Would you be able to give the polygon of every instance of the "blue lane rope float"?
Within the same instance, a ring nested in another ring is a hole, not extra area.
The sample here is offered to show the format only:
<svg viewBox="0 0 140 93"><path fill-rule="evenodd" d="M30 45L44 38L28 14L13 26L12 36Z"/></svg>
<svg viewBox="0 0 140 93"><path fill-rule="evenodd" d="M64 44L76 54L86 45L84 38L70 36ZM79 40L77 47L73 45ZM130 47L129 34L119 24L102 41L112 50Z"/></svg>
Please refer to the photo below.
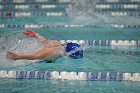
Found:
<svg viewBox="0 0 140 93"><path fill-rule="evenodd" d="M112 11L107 13L110 14L108 15L115 16L120 16L118 17L127 16L132 16L137 17L135 16L140 16L140 12L136 11L123 11L125 12L121 11ZM105 11L100 11L101 15L102 14L106 13Z"/></svg>
<svg viewBox="0 0 140 93"><path fill-rule="evenodd" d="M140 28L140 25L138 24L125 24L127 25L121 24L113 24L110 26L118 28L126 28L130 29L134 28L135 29Z"/></svg>
<svg viewBox="0 0 140 93"><path fill-rule="evenodd" d="M63 16L68 16L68 14L64 12L0 12L0 17L24 17L39 16L58 16L56 17ZM140 16L140 12L131 12L133 11L129 12L123 12L117 11L119 12L115 11L117 12L110 12L108 13L112 16ZM105 12L100 12L103 13Z"/></svg>
<svg viewBox="0 0 140 93"><path fill-rule="evenodd" d="M5 3L26 3L24 2L31 3L39 3L50 2L54 2L52 3L56 2L65 3L69 3L73 0L0 0L0 2ZM140 2L139 0L97 0L98 3L136 3Z"/></svg>
<svg viewBox="0 0 140 93"><path fill-rule="evenodd" d="M140 73L127 73L111 72L70 72L64 71L60 72L56 71L6 71L2 70L4 71L0 71L0 78L8 78L23 79L38 79L51 80L60 79L65 80L63 79L70 80L82 80L97 81L140 81Z"/></svg>
<svg viewBox="0 0 140 93"><path fill-rule="evenodd" d="M137 11L133 12L134 11L124 12L116 11L114 12L110 12L110 15L113 16L140 16L140 12L135 12Z"/></svg>
<svg viewBox="0 0 140 93"><path fill-rule="evenodd" d="M23 28L27 29L36 28L36 29L43 28L73 28L82 27L86 27L90 28L91 27L95 27L95 25L83 25L69 24L54 25L40 24L0 24L0 28ZM120 28L136 29L140 28L140 25L138 24L132 24L126 25L128 24L124 25L126 24L111 24L111 27Z"/></svg>
<svg viewBox="0 0 140 93"><path fill-rule="evenodd" d="M54 25L40 24L0 24L0 28L23 28L27 29L32 28L61 28L74 27L72 28L79 27L90 27L86 25L72 25L74 24L70 25L65 24L63 25ZM90 25L91 28L93 26L91 25Z"/></svg>
<svg viewBox="0 0 140 93"><path fill-rule="evenodd" d="M41 4L43 5L26 5L28 4L21 5L17 4L19 5L11 5L7 4L9 5L0 5L0 9L5 9L3 10L7 9L11 9L9 10L14 9L23 9L21 10L26 9L40 9L55 8L66 8L70 6L69 4L67 5L58 5L52 4L48 5L50 4L45 5ZM140 5L138 4L96 4L95 8L96 6L96 9L139 9L140 7Z"/></svg>
<svg viewBox="0 0 140 93"><path fill-rule="evenodd" d="M70 0L0 0L1 3L43 3L47 2L56 3L70 3L72 1Z"/></svg>
<svg viewBox="0 0 140 93"><path fill-rule="evenodd" d="M0 12L0 17L25 17L38 16L57 16L55 17L64 16L68 16L67 13L63 12Z"/></svg>
<svg viewBox="0 0 140 93"><path fill-rule="evenodd" d="M59 40L61 44L71 43L69 42L80 44L92 46L131 46L129 47L134 46L139 47L140 45L140 40Z"/></svg>
<svg viewBox="0 0 140 93"><path fill-rule="evenodd" d="M96 4L95 8L96 6L96 9L140 9L139 5L140 6L139 4Z"/></svg>
<svg viewBox="0 0 140 93"><path fill-rule="evenodd" d="M70 42L75 43L88 45L95 46L140 46L140 40L60 40L61 44L66 44L64 43Z"/></svg>
<svg viewBox="0 0 140 93"><path fill-rule="evenodd" d="M68 8L70 5L69 4L65 5L61 5L49 4L45 4L39 5L41 4L36 5L38 4L28 5L26 4L22 5L24 4L20 5L19 4L17 5L12 5L9 4L5 5L0 5L0 10L21 10L19 9L23 10L24 8L24 10L29 9L51 9L64 8Z"/></svg>
<svg viewBox="0 0 140 93"><path fill-rule="evenodd" d="M136 1L136 3L140 2L139 0L97 0L98 3L135 3Z"/></svg>

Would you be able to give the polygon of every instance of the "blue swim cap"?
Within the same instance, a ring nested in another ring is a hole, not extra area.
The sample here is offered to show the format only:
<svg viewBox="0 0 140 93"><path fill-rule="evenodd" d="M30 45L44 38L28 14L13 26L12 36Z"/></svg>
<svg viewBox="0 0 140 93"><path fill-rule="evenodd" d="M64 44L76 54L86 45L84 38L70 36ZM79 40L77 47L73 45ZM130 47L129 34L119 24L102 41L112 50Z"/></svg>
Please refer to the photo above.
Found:
<svg viewBox="0 0 140 93"><path fill-rule="evenodd" d="M80 48L82 46L80 44L74 43L70 42L72 43L67 43L65 50L65 52L69 52L73 51L77 48ZM83 57L83 50L78 50L75 52L70 54L69 57L74 59L78 59Z"/></svg>

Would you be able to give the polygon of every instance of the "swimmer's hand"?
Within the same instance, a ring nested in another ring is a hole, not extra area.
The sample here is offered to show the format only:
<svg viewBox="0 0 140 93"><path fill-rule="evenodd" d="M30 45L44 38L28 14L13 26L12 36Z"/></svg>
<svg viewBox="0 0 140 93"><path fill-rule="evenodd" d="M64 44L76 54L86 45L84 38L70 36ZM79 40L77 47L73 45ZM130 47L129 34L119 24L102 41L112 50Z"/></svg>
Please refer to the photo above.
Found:
<svg viewBox="0 0 140 93"><path fill-rule="evenodd" d="M9 59L13 59L14 60L18 59L18 55L15 53L11 52L7 52L6 58L7 57Z"/></svg>
<svg viewBox="0 0 140 93"><path fill-rule="evenodd" d="M34 31L30 30L26 30L22 33L27 36L34 37L36 36L36 33Z"/></svg>

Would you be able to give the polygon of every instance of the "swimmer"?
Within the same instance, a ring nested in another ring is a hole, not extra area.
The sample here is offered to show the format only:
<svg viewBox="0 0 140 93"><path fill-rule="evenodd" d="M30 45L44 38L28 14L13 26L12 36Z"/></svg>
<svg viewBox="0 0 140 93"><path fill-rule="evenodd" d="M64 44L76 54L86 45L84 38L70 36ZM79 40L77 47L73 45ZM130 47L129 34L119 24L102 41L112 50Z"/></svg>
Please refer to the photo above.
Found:
<svg viewBox="0 0 140 93"><path fill-rule="evenodd" d="M37 33L34 32L30 30L25 30L23 33L24 35L36 38L37 39L46 46L40 50L37 51L32 53L26 54L19 54L12 52L7 52L7 55L6 55L8 59L18 60L21 59L26 59L31 60L38 59L42 59L44 58L48 60L54 60L60 56L63 55L64 48L60 43L59 41L53 40L49 40L46 38L45 38Z"/></svg>
<svg viewBox="0 0 140 93"><path fill-rule="evenodd" d="M29 30L26 30L22 33L27 36L36 38L37 39L46 46L40 50L37 51L32 53L26 54L19 54L12 52L7 52L6 58L7 57L9 59L17 60L24 59L30 60L41 59L47 59L47 61L53 61L62 56L68 56L66 52L64 51L66 51L63 45L61 45L61 43L59 41L55 40L50 40L44 37L33 31ZM71 44L73 43L69 43L69 47L68 45L67 48L68 46L67 51L68 53L72 47ZM76 51L76 55L79 54L79 52L81 56L79 58L83 56L82 50L81 53L79 50L77 53ZM73 56L74 59L75 55L73 55L71 55L71 57ZM73 44L76 45L77 47L77 44Z"/></svg>

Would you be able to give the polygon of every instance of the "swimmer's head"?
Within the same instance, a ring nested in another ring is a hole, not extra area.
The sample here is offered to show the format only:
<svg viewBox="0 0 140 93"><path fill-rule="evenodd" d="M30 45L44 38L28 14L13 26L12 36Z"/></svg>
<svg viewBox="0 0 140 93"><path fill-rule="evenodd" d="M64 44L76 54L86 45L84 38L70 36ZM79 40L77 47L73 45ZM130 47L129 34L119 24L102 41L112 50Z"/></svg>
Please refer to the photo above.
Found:
<svg viewBox="0 0 140 93"><path fill-rule="evenodd" d="M81 45L76 43L72 43L71 41L71 43L67 43L66 45L65 52L69 53L69 57L74 59L78 59L83 57L83 51L84 50L80 49Z"/></svg>

